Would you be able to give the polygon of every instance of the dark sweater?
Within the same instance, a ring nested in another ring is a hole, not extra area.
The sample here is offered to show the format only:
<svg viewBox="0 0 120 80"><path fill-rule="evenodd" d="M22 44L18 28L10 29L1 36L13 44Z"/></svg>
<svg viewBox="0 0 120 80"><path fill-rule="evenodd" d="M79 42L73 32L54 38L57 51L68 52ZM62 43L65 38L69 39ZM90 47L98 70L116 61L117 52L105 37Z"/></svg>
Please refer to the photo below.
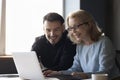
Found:
<svg viewBox="0 0 120 80"><path fill-rule="evenodd" d="M76 53L76 45L71 42L67 36L67 32L64 32L64 33L60 41L56 44L54 46L49 43L45 36L46 35L41 36L38 38L37 39L33 45L32 47L32 51L35 51L37 54L38 58L41 57L41 61L44 66L49 69L53 70L57 70L57 71L61 70L65 70L71 67L73 63L74 57L74 56Z"/></svg>

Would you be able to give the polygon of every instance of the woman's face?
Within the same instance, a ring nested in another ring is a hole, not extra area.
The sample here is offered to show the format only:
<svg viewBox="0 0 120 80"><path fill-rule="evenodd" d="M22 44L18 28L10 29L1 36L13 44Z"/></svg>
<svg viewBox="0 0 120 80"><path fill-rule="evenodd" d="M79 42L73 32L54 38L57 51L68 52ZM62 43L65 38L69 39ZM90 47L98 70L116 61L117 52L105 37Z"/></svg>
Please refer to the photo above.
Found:
<svg viewBox="0 0 120 80"><path fill-rule="evenodd" d="M69 18L69 23L68 21L69 25L69 28L68 29L71 34L72 35L73 35L75 39L79 42L83 41L89 37L88 31L89 27L88 26L88 22L85 22L81 20L81 22L79 18Z"/></svg>

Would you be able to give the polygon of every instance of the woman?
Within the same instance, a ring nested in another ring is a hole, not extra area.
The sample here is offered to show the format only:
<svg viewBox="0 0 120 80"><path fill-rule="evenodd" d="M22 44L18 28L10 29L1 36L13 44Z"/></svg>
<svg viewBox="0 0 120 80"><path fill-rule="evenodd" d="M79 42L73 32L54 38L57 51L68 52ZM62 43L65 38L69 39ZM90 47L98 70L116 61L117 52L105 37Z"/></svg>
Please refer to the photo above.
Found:
<svg viewBox="0 0 120 80"><path fill-rule="evenodd" d="M111 78L117 76L119 72L117 71L119 71L115 64L115 51L109 38L104 35L98 27L98 26L92 15L91 15L87 12L83 10L77 10L79 11L75 11L69 14L67 18L67 22L69 34L68 35L72 42L73 41L76 45L77 43L76 55L75 55L73 64L71 68L70 68L66 71L58 71L60 72L53 71L48 75L55 74L70 74L74 76L79 76L83 78L87 78L91 77L91 74L96 73L106 73L110 76L108 77Z"/></svg>

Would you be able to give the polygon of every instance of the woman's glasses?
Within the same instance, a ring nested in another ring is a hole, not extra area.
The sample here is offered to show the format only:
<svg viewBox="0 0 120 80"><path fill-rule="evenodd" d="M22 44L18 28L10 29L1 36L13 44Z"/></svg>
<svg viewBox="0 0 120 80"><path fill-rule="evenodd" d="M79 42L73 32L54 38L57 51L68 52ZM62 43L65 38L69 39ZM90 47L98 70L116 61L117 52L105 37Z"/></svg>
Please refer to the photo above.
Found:
<svg viewBox="0 0 120 80"><path fill-rule="evenodd" d="M88 22L84 22L84 23L76 25L77 26L70 27L66 30L70 31L75 30L79 28L81 26L85 24L88 24Z"/></svg>

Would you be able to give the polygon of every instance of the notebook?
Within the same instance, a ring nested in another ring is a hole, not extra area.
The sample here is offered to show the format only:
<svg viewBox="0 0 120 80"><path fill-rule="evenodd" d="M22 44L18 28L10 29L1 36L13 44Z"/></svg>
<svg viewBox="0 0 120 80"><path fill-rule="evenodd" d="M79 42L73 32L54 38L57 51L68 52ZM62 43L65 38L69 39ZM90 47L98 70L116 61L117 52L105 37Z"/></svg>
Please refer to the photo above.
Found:
<svg viewBox="0 0 120 80"><path fill-rule="evenodd" d="M60 80L57 78L46 78L43 76L41 68L36 54L34 51L30 51L32 52L13 52L12 54L15 65L19 76L21 79L34 80Z"/></svg>

